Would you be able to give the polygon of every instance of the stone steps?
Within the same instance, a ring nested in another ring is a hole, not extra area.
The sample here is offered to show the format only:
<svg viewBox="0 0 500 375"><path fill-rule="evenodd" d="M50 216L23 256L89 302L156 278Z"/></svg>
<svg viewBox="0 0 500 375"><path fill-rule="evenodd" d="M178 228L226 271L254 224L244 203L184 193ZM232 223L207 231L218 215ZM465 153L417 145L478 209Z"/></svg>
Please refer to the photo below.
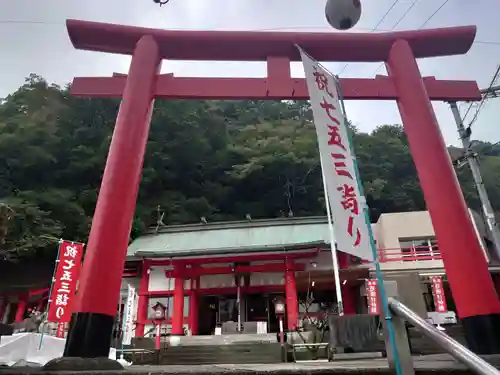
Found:
<svg viewBox="0 0 500 375"><path fill-rule="evenodd" d="M275 332L270 334L231 334L225 335L203 336L181 336L176 338L178 346L188 346L221 345L244 344L249 343L247 344L255 343L253 344L268 343L276 343L277 341Z"/></svg>
<svg viewBox="0 0 500 375"><path fill-rule="evenodd" d="M188 345L171 346L161 355L160 364L183 364L187 365L200 364L223 364L270 363L277 363L281 362L281 346L277 343L262 343L258 344L254 343L234 343L230 345Z"/></svg>
<svg viewBox="0 0 500 375"><path fill-rule="evenodd" d="M276 341L276 334L259 335L255 334L233 334L217 336L187 336L179 337L174 346L169 346L160 357L160 364L223 364L232 363L236 364L247 363L278 363L282 361L281 348ZM410 337L412 345L412 351L414 355L422 355L443 353L443 350L438 347L417 331L410 327ZM306 350L299 350L296 354L297 360L309 360L329 357L324 349L317 352ZM461 327L457 326L447 326L446 333L463 344L464 340ZM135 364L151 364L158 363L158 358L156 354L148 354L136 359ZM382 339L367 348L363 352L384 352L386 347ZM145 345L139 347L154 349L154 339L142 340ZM293 356L290 350L288 357L291 361Z"/></svg>

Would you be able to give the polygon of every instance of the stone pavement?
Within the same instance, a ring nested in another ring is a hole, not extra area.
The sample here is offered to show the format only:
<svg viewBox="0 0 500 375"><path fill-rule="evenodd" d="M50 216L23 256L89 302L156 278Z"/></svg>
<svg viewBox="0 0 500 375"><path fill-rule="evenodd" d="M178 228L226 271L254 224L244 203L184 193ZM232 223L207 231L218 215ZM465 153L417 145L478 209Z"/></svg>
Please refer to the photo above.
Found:
<svg viewBox="0 0 500 375"><path fill-rule="evenodd" d="M235 374L242 375L268 375L303 374L312 375L335 374L390 374L386 359L366 359L364 360L324 362L290 363L266 364L243 364L193 365L189 366L179 365L147 366L132 366L120 371L47 372L37 368L18 368L0 369L0 374L27 375L68 375L72 374L85 375L191 375L199 374L204 375L212 374L219 375ZM436 374L473 374L449 355L428 355L424 356L414 357L414 364L417 374L427 375ZM490 356L484 359L495 365L500 365L500 356Z"/></svg>

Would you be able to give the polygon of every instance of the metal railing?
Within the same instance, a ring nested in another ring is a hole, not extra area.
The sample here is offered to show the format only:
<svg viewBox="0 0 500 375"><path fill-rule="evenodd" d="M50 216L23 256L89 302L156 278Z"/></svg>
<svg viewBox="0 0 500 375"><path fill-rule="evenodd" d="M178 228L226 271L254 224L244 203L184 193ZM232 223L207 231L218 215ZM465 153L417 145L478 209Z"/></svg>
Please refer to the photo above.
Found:
<svg viewBox="0 0 500 375"><path fill-rule="evenodd" d="M405 262L420 261L437 260L441 260L441 254L438 248L427 246L415 246L408 248L382 248L378 249L380 262Z"/></svg>
<svg viewBox="0 0 500 375"><path fill-rule="evenodd" d="M477 355L450 337L427 322L402 303L396 299L389 297L388 300L390 311L397 317L405 320L449 354L463 364L472 371L480 375L500 375L500 372L494 367Z"/></svg>
<svg viewBox="0 0 500 375"><path fill-rule="evenodd" d="M380 263L399 262L414 262L423 261L438 260L442 260L441 254L439 249L434 246L414 246L416 247L404 248L381 248L377 249L378 253L378 259ZM370 263L370 261L361 261L364 263Z"/></svg>

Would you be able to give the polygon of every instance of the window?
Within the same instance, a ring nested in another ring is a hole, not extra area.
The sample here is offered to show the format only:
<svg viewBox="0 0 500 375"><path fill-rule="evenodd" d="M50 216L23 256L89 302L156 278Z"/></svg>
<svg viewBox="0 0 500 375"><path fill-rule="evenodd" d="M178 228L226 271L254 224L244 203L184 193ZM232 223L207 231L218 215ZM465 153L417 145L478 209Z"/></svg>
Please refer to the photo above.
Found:
<svg viewBox="0 0 500 375"><path fill-rule="evenodd" d="M399 240L403 261L412 261L427 260L440 259L440 254L438 245L436 239L432 238L422 238L420 239L409 239L411 240L403 239Z"/></svg>

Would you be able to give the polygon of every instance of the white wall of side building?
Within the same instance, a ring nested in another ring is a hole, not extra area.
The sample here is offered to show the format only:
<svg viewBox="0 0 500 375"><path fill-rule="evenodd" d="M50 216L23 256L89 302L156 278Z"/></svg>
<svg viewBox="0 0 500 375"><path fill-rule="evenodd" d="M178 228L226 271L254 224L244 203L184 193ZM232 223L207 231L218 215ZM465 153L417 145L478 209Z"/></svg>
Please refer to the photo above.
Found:
<svg viewBox="0 0 500 375"><path fill-rule="evenodd" d="M381 215L377 223L372 226L375 238L377 242L377 248L382 250L385 254L394 254L402 251L402 243L429 241L434 246L429 246L429 250L435 255L435 253L440 254L438 244L430 215L428 211L416 211L414 212L386 213ZM400 260L402 261L388 261L381 263L382 270L387 271L417 271L424 274L440 273L444 272L444 265L441 259L432 259L427 260L419 259L414 261ZM478 213L469 209L472 223L478 239L479 244L483 250L487 261L489 261L486 247L483 239L489 237L482 219Z"/></svg>
<svg viewBox="0 0 500 375"><path fill-rule="evenodd" d="M390 260L402 257L402 251L401 242L416 240L424 240L435 241L435 233L429 213L426 211L417 211L415 212L393 213L382 214L377 222L373 227L377 246L387 257L387 261L381 263L381 267L383 271L406 271L429 272L442 270L444 266L441 259L408 261L404 260Z"/></svg>

